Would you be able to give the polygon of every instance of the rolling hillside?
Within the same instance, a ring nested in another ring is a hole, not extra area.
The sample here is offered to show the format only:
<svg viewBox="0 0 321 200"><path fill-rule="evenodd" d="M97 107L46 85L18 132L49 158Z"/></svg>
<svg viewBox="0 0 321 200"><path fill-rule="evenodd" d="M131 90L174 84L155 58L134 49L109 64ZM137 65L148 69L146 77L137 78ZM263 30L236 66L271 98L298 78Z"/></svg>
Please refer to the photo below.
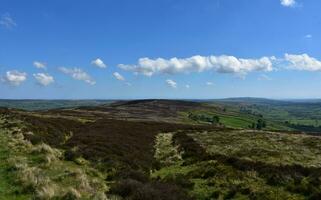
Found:
<svg viewBox="0 0 321 200"><path fill-rule="evenodd" d="M84 199L174 199L304 199L319 199L321 194L320 136L302 133L298 130L291 131L289 124L278 122L255 112L245 112L240 103L218 102L203 102L171 100L137 100L135 101L122 101L94 106L84 106L35 111L29 111L4 108L0 110L0 149L2 162L0 166L0 175L2 179L0 191L6 199L28 199L32 198L45 199ZM251 127L252 124L258 125L260 119L266 125ZM26 177L36 182L26 182ZM253 105L252 101L246 105Z"/></svg>

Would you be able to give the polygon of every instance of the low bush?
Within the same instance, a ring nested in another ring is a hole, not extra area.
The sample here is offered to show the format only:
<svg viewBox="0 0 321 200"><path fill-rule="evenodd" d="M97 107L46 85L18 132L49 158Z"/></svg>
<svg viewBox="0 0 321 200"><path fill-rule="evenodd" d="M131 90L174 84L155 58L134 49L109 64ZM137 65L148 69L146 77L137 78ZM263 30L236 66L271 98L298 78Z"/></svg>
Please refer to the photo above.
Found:
<svg viewBox="0 0 321 200"><path fill-rule="evenodd" d="M137 200L187 200L191 198L180 188L176 185L169 183L157 182L153 181L146 183L142 183L136 180L130 179L123 179L114 184L109 192L112 194L118 195L126 199Z"/></svg>

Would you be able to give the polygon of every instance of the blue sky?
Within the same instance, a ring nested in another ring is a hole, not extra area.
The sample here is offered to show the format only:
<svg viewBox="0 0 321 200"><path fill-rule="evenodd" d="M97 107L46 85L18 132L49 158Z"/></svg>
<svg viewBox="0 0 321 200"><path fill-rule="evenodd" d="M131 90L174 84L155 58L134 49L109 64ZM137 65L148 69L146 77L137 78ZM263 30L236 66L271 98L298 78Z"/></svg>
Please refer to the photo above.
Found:
<svg viewBox="0 0 321 200"><path fill-rule="evenodd" d="M257 97L280 98L321 98L321 15L319 11L321 7L321 1L295 0L171 0L96 0L89 1L67 0L43 1L39 0L0 0L0 98L76 99L145 98L190 98Z"/></svg>

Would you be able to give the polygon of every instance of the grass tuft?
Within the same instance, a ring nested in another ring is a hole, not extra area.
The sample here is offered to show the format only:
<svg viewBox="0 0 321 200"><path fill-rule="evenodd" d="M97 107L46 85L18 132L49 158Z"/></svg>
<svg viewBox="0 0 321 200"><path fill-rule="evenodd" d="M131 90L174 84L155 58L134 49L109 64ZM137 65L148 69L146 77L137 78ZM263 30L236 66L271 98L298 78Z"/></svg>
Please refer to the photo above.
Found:
<svg viewBox="0 0 321 200"><path fill-rule="evenodd" d="M82 196L80 192L74 188L70 187L71 188L68 188L63 197L64 200L77 200L81 198Z"/></svg>

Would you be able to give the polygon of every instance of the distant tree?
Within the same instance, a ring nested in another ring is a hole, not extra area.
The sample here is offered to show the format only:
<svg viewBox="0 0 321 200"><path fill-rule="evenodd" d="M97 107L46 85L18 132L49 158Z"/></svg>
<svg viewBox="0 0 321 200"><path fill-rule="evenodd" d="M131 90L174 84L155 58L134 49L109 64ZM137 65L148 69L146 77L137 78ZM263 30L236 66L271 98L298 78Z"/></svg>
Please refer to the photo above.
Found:
<svg viewBox="0 0 321 200"><path fill-rule="evenodd" d="M266 123L263 119L259 119L257 120L256 129L260 130L266 127Z"/></svg>
<svg viewBox="0 0 321 200"><path fill-rule="evenodd" d="M219 116L213 116L212 119L212 124L217 124L221 121L220 120Z"/></svg>
<svg viewBox="0 0 321 200"><path fill-rule="evenodd" d="M250 128L255 129L256 128L256 124L253 122L250 126L249 124Z"/></svg>

